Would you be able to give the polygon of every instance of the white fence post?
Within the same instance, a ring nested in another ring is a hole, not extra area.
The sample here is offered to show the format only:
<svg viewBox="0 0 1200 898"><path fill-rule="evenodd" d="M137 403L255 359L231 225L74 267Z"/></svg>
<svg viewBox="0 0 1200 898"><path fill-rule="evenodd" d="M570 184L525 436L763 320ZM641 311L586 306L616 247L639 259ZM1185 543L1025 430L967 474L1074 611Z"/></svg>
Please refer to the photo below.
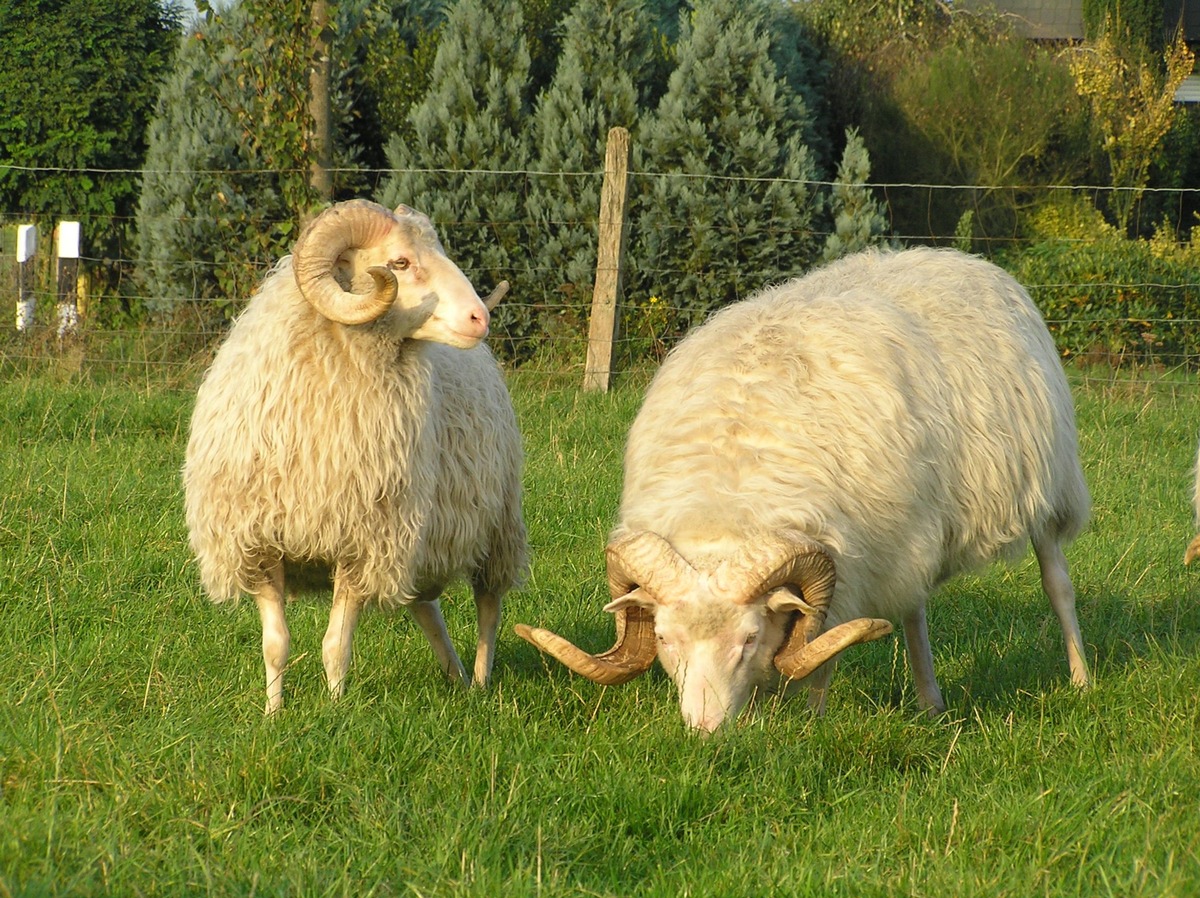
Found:
<svg viewBox="0 0 1200 898"><path fill-rule="evenodd" d="M76 221L63 221L58 224L57 243L57 258L56 279L58 303L58 329L57 334L60 341L78 333L79 317L77 302L77 288L80 252L80 223Z"/></svg>
<svg viewBox="0 0 1200 898"><path fill-rule="evenodd" d="M33 327L36 309L35 280L35 259L37 247L37 230L35 225L19 225L17 233L16 257L18 264L16 314L15 325L18 332L24 332Z"/></svg>

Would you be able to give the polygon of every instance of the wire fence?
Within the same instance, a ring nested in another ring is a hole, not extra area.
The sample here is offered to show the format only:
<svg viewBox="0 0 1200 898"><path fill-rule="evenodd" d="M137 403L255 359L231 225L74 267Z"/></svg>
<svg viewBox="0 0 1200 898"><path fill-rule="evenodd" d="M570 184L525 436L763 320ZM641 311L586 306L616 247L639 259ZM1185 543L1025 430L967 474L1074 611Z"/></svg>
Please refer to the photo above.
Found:
<svg viewBox="0 0 1200 898"><path fill-rule="evenodd" d="M68 349L59 338L55 313L63 288L54 284L52 232L57 223L10 211L0 213L0 305L7 323L0 333L0 360L10 369L62 363L129 376L187 380L203 365L248 294L216 298L196 292L172 297L172 314L144 314L145 309L163 307L163 297L147 294L133 238L135 220L116 216L82 216L83 248L76 291L82 329ZM1184 373L1200 369L1200 236L1186 243L1200 205L1200 189L1148 189L1141 199L1141 220L1157 225L1158 238L1124 241L1150 259L1173 255L1175 262L1163 269L1127 263L1089 265L1088 256L1099 235L1070 231L1053 237L1057 252L1080 263L1014 271L1040 306L1065 358L1074 362L1075 377L1108 382L1190 384ZM512 359L535 360L542 369L567 375L583 374L592 283L548 266L541 248L560 229L597 233L596 213L565 221L525 216L502 220L467 219L435 222L453 258L456 232L480 227L523 235L503 270L465 269L483 295L502 277L517 285L496 314L493 341L505 343ZM894 244L955 245L988 255L1012 270L1021 255L1035 258L1047 235L1031 236L1022 222L1025 211L1068 198L1091 208L1102 207L1112 189L1093 185L1039 186L873 183L864 185L880 203ZM667 259L638 256L636 234L631 237L616 350L617 370L653 365L684 331L694 297L668 290L649 292L644 284L669 284L684 275ZM32 328L16 330L17 270L15 247L17 225L36 223L41 243L32 295L38 309ZM573 191L598 193L604 172L455 172L493 189L500 177L509 189L527 198L546 179L568 180ZM737 299L775 281L802 274L815 260L780 256L769 276L736 283ZM215 262L200 258L178 262L180 283L209 281ZM240 283L260 281L276 260L265 257L245 261ZM770 184L771 179L701 178L722 190ZM695 222L680 221L666 237L666 243L696 241ZM737 224L714 219L713 227L727 229L715 243L738 241ZM243 220L230 225L274 230L284 223L278 219ZM380 184L395 172L354 172L357 181ZM966 234L954 226L966 212L978 213L974 230ZM833 182L805 182L812 197L827 197ZM644 186L656 179L688 176L641 172L632 176ZM804 238L819 249L829 233L818 226ZM110 234L106 252L97 252L90 234ZM129 172L78 172L91 178L129 176ZM510 321L537 321L535 329L510 328ZM737 263L717 256L710 261L714 269ZM759 238L773 223L759 222Z"/></svg>

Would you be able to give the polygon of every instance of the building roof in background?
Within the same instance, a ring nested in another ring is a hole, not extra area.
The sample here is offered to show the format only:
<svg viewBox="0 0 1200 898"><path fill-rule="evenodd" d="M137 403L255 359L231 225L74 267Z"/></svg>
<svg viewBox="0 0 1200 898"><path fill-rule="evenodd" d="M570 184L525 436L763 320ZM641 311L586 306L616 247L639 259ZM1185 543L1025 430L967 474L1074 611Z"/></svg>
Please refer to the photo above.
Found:
<svg viewBox="0 0 1200 898"><path fill-rule="evenodd" d="M968 9L992 8L1000 12L1013 21L1018 34L1034 40L1081 40L1084 36L1082 9L1082 0L958 0L957 6Z"/></svg>
<svg viewBox="0 0 1200 898"><path fill-rule="evenodd" d="M1084 37L1082 0L956 0L956 6L967 9L994 8L1013 21L1018 33L1030 39L1051 41L1080 40ZM1195 0L1163 0L1163 27L1171 34L1178 24L1183 28L1185 40L1191 43L1200 42L1200 3Z"/></svg>

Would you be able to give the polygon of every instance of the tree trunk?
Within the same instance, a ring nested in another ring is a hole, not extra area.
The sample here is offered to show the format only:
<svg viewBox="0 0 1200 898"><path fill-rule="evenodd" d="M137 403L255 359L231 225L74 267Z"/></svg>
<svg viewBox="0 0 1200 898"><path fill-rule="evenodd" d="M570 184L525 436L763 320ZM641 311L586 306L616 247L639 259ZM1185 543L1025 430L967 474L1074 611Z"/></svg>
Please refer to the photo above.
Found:
<svg viewBox="0 0 1200 898"><path fill-rule="evenodd" d="M310 183L317 196L325 202L331 201L333 196L332 161L331 60L332 30L329 23L329 13L327 0L313 0L311 7L311 40L309 74L309 111L312 123L312 157Z"/></svg>

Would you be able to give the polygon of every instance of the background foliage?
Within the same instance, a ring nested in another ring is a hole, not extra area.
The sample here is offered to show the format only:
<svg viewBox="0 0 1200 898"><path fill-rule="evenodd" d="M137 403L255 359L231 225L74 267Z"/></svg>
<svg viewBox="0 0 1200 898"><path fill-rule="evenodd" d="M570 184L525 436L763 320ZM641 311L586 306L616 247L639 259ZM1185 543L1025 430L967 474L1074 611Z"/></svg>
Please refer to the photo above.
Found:
<svg viewBox="0 0 1200 898"><path fill-rule="evenodd" d="M112 262L128 257L132 215L140 190L139 175L146 154L146 129L153 113L157 85L170 71L182 14L177 5L156 0L66 0L62 2L0 1L0 191L0 210L20 213L25 221L40 221L47 233L57 220L70 219L82 222L89 254L109 262L88 268L107 290L117 289L121 273Z"/></svg>
<svg viewBox="0 0 1200 898"><path fill-rule="evenodd" d="M1085 53L1097 57L1105 42L1157 88L1157 113L1143 117L1123 86L1072 77L1070 60L1085 57L1015 38L1000 18L932 0L873 3L837 0L784 4L759 0L507 0L507 5L427 0L343 0L334 20L335 198L369 196L431 211L449 249L484 291L505 277L515 288L496 318L497 347L511 360L526 360L541 342L582 345L592 284L604 137L614 123L631 128L636 153L625 300L631 351L662 351L692 322L765 282L805 270L856 229L884 241L950 243L1020 266L1019 249L1045 240L1043 209L1064 185L1096 184L1090 202L1132 242L1124 271L1139 284L1157 276L1139 245L1172 234L1185 246L1200 208L1200 112L1162 104L1165 36L1152 28L1097 30ZM148 130L124 135L136 159L117 168L75 170L66 163L35 172L20 159L57 160L9 118L10 160L0 155L0 192L19 183L60 190L57 204L115 210L93 215L84 232L108 234L84 269L102 276L92 326L135 318L145 326L231 317L314 208L304 90L312 30L306 0L241 0L185 28L170 66L172 39L156 55L110 54L106 85L137 82L128 110L158 93ZM159 36L171 15L137 18L146 7L125 0L110 9L109 25ZM56 17L24 15L18 46L57 46ZM1109 152L1124 140L1108 126L1118 118L1139 122L1136 152ZM714 21L743 36L737 47L706 38ZM874 183L847 180L847 151ZM136 221L113 199L137 189ZM8 222L27 220L20 200L6 199ZM1143 4L1123 4L1118 11L1132 24ZM1096 314L1120 317L1127 307L1104 303ZM859 221L845 217L852 183Z"/></svg>

